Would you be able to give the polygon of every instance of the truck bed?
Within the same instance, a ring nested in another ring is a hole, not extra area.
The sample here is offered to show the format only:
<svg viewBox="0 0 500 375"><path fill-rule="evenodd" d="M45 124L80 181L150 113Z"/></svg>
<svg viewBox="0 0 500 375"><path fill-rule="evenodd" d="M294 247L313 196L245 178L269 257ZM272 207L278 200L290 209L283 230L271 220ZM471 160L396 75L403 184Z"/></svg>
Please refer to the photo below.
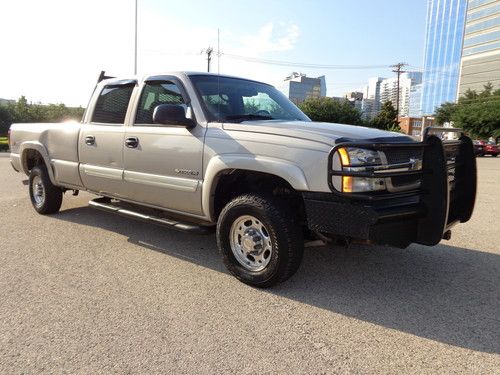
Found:
<svg viewBox="0 0 500 375"><path fill-rule="evenodd" d="M80 129L80 124L76 122L67 122L63 123L19 123L11 125L11 159L14 169L26 172L26 166L23 165L22 159L24 150L29 148L37 150L51 167L51 176L58 185L72 187L78 187L82 185L78 171L78 141Z"/></svg>

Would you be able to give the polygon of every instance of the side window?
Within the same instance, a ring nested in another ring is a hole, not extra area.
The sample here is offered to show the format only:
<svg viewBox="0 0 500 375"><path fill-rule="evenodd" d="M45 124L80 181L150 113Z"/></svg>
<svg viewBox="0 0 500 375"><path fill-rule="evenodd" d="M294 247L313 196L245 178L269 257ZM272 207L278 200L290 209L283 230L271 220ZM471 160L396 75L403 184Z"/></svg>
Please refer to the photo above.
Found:
<svg viewBox="0 0 500 375"><path fill-rule="evenodd" d="M177 85L170 81L160 81L158 82L151 82L146 84L143 89L140 99L136 115L135 124L153 124L153 112L156 107L161 104L166 104L185 105L185 102Z"/></svg>
<svg viewBox="0 0 500 375"><path fill-rule="evenodd" d="M97 100L92 117L91 122L115 124L124 124L126 113L134 85L125 85L115 86L109 85L111 86L105 86L101 92Z"/></svg>

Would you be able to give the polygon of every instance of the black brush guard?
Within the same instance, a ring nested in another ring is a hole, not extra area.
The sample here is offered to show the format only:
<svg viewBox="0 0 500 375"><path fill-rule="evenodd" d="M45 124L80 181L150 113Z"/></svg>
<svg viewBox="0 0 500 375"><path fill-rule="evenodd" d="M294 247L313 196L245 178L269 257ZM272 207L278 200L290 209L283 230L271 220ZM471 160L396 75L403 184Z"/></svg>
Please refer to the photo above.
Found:
<svg viewBox="0 0 500 375"><path fill-rule="evenodd" d="M461 129L429 127L424 130L423 142L385 143L349 142L337 144L330 152L328 167L328 184L333 194L317 193L304 193L304 198L308 225L310 229L348 237L368 240L379 243L405 247L413 242L431 246L440 242L454 224L468 221L472 215L476 192L476 162L471 139L463 134ZM423 150L422 168L418 170L392 171L386 167L377 167L361 172L341 170L333 170L333 156L341 147L355 147L390 152L406 150ZM342 193L335 189L332 182L333 176L345 176L375 178L388 178L406 176L420 177L421 185L413 190L400 192ZM461 133L458 140L443 141L434 133L457 132Z"/></svg>

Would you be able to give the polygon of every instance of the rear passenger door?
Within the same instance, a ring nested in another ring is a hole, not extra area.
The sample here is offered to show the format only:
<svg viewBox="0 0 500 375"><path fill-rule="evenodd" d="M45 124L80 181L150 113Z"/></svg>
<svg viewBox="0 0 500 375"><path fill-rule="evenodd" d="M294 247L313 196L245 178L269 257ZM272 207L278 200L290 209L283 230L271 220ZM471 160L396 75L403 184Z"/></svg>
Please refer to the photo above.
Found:
<svg viewBox="0 0 500 375"><path fill-rule="evenodd" d="M203 140L205 129L200 123L191 129L181 126L174 126L154 124L152 119L154 109L161 104L170 104L183 106L186 113L192 113L190 106L190 100L181 82L174 77L162 76L157 79L145 82L140 94L134 119L131 126L127 126L126 140L133 140L134 144L124 147L124 179L127 197L132 200L168 209L196 214L201 214L201 192Z"/></svg>
<svg viewBox="0 0 500 375"><path fill-rule="evenodd" d="M125 122L131 95L136 84L134 80L105 85L102 89L94 104L92 116L88 123L83 124L79 139L79 147L80 173L84 186L90 190L104 195L122 197L124 193L123 172L124 168L123 157L123 149L125 130Z"/></svg>

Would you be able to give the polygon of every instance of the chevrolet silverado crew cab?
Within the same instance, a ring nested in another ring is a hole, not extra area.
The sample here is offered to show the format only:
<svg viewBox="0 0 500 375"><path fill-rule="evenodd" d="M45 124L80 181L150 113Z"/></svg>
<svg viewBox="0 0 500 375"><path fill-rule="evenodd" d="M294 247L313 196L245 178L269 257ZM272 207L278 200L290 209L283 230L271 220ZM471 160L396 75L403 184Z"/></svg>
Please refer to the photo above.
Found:
<svg viewBox="0 0 500 375"><path fill-rule="evenodd" d="M450 237L452 226L471 218L476 194L476 167L472 141L462 133L456 140L443 140L443 131L459 131L455 129L426 128L420 142L403 134L350 125L313 122L280 92L268 84L245 79L206 73L175 72L138 78L112 78L101 75L81 123L50 123L13 124L10 133L11 163L14 169L29 175L29 194L35 210L41 214L53 214L59 210L64 192L85 190L100 196L89 203L93 207L181 230L202 233L215 229L218 247L227 269L240 280L253 286L267 287L285 280L295 273L301 263L305 239L386 244L402 248L414 243L432 246Z"/></svg>

